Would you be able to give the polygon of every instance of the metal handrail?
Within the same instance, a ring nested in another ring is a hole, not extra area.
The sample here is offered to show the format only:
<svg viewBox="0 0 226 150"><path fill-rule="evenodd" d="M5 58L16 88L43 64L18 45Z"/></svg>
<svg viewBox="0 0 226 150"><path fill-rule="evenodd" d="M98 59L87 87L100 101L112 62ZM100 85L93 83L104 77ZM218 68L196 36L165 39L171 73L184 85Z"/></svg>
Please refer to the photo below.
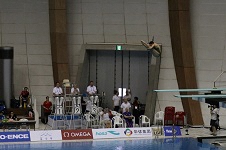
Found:
<svg viewBox="0 0 226 150"><path fill-rule="evenodd" d="M221 75L225 73L226 71L222 71L217 77L214 81L214 88L216 88L216 85L215 84L217 80L221 77Z"/></svg>

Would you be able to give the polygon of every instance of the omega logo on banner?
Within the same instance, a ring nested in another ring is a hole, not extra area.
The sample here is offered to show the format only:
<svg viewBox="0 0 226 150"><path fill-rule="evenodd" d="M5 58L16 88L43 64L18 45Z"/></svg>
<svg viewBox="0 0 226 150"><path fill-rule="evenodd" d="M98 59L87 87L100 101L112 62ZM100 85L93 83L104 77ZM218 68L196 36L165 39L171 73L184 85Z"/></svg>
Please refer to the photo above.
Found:
<svg viewBox="0 0 226 150"><path fill-rule="evenodd" d="M61 130L62 134L62 138L63 140L67 140L82 139L93 139L92 130L90 129L84 129L80 130Z"/></svg>

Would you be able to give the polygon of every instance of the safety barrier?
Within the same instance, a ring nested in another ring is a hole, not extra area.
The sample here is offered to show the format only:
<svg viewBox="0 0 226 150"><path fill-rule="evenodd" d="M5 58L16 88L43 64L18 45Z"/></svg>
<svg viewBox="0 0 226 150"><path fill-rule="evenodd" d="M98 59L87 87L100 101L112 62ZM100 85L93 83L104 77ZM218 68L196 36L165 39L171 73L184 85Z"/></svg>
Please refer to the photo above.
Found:
<svg viewBox="0 0 226 150"><path fill-rule="evenodd" d="M26 131L4 132L0 132L0 142L14 142L45 141L54 141L71 140L94 139L98 139L129 138L151 138L155 135L156 127L142 127L140 128L114 128L92 129L88 129L66 130L48 130L30 131ZM165 136L173 136L175 135L180 136L181 134L180 127L178 126L166 126L161 129L161 130L165 131Z"/></svg>

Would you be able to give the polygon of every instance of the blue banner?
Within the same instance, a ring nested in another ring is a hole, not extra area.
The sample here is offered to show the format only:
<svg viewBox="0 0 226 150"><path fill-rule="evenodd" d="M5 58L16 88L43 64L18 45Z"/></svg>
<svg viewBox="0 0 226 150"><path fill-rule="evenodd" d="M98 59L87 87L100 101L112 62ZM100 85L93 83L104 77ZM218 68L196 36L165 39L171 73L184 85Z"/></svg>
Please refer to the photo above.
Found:
<svg viewBox="0 0 226 150"><path fill-rule="evenodd" d="M181 136L181 131L179 126L165 126L164 128L164 132L165 136L173 136L173 135L177 136ZM174 130L174 135L173 133Z"/></svg>
<svg viewBox="0 0 226 150"><path fill-rule="evenodd" d="M18 131L16 132L0 132L0 142L17 142L30 141L30 135L29 131Z"/></svg>

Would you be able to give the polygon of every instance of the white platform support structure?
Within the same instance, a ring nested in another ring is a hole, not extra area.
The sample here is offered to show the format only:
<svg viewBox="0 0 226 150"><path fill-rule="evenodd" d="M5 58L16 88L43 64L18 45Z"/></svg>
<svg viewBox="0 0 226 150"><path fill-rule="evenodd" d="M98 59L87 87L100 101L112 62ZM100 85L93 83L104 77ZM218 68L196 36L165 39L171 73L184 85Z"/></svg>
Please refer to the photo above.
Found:
<svg viewBox="0 0 226 150"><path fill-rule="evenodd" d="M64 110L65 106L65 100L64 96L60 96L62 95L58 96L54 96L53 99L54 103L53 104L54 108L53 106L54 110L53 113L52 126L51 124L52 129L66 129L65 122L65 108Z"/></svg>
<svg viewBox="0 0 226 150"><path fill-rule="evenodd" d="M81 100L82 99L81 95L71 95L72 104L71 108L71 112L67 112L70 114L70 119L67 120L69 121L68 128L71 129L82 128L82 109L81 105L82 107Z"/></svg>
<svg viewBox="0 0 226 150"><path fill-rule="evenodd" d="M91 102L91 108L90 112L86 112L83 116L83 120L82 125L86 127L84 128L99 128L100 126L100 117L98 113L99 113L99 95L97 94L95 95L93 95L88 97L84 97L84 100L85 102L90 104Z"/></svg>
<svg viewBox="0 0 226 150"><path fill-rule="evenodd" d="M33 107L34 115L36 123L35 124L35 128L39 128L39 114L37 110L37 101L35 97L35 96L32 95L31 99L32 107Z"/></svg>

